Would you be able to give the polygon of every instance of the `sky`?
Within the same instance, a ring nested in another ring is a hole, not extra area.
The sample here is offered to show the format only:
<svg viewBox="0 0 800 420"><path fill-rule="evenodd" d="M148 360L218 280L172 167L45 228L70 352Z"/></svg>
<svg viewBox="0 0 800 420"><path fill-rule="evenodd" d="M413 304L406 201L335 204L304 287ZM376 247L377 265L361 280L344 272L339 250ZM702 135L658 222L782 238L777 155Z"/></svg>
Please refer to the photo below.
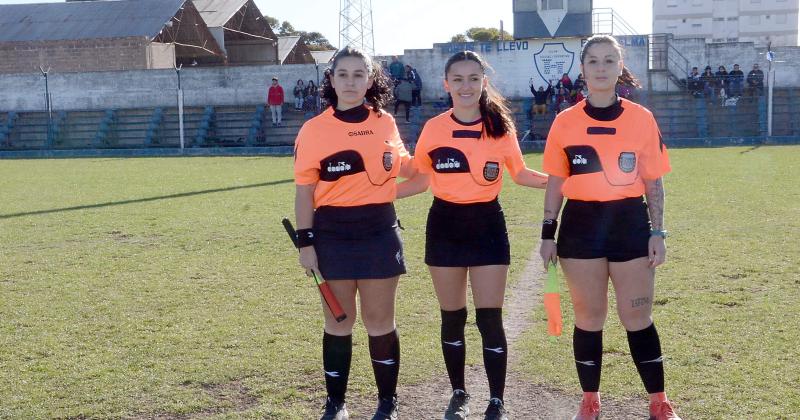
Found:
<svg viewBox="0 0 800 420"><path fill-rule="evenodd" d="M376 54L402 54L404 49L430 49L433 43L448 42L453 35L464 32L471 27L498 27L503 19L505 31L513 35L513 21L512 0L372 0L373 16L373 26ZM262 13L290 23L298 30L321 32L334 46L338 46L339 21L339 0L254 0ZM652 0L594 0L594 9L611 7L639 33L650 33L652 25ZM31 3L41 3L47 0L0 0L0 4Z"/></svg>

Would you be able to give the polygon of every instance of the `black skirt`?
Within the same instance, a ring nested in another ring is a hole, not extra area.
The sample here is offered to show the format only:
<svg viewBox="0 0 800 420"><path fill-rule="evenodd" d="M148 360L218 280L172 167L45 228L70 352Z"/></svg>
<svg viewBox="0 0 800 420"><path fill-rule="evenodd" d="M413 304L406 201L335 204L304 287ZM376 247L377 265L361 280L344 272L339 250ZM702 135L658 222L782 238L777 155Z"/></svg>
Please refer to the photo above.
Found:
<svg viewBox="0 0 800 420"><path fill-rule="evenodd" d="M354 280L391 278L407 273L404 263L402 242L394 206L389 203L347 207L322 206L314 212L315 249L321 274L325 280Z"/></svg>
<svg viewBox="0 0 800 420"><path fill-rule="evenodd" d="M604 202L568 200L563 210L557 243L557 252L559 257L581 259L605 258L612 262L622 262L648 256L648 249L650 222L646 204L642 197L636 197Z"/></svg>
<svg viewBox="0 0 800 420"><path fill-rule="evenodd" d="M427 218L425 259L426 265L440 267L466 267L490 265L510 265L510 246L503 212L499 202L496 198L492 201L480 203L460 204L452 203L435 197Z"/></svg>

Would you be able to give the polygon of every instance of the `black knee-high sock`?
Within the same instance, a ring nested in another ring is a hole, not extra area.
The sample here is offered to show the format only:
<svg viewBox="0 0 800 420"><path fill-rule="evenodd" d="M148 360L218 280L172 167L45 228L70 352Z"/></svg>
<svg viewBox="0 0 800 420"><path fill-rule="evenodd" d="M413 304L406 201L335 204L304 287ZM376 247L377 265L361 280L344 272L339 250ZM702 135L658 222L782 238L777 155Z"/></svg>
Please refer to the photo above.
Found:
<svg viewBox="0 0 800 420"><path fill-rule="evenodd" d="M627 336L630 348L631 354L637 369L648 393L656 393L664 391L664 369L659 337L654 324L642 330L636 331L628 331Z"/></svg>
<svg viewBox="0 0 800 420"><path fill-rule="evenodd" d="M496 398L503 400L504 389L505 385L507 362L507 343L502 318L502 308L478 308L476 311L476 322L482 338L484 363L490 390L490 398Z"/></svg>
<svg viewBox="0 0 800 420"><path fill-rule="evenodd" d="M573 336L573 347L576 366L581 387L584 392L598 392L600 384L602 361L602 331L586 331L575 326Z"/></svg>
<svg viewBox="0 0 800 420"><path fill-rule="evenodd" d="M400 360L400 346L398 332L395 330L387 334L380 336L369 336L369 347L372 364L378 390L379 398L387 398L395 396L398 379Z"/></svg>
<svg viewBox="0 0 800 420"><path fill-rule="evenodd" d="M335 399L344 400L347 387L352 355L352 335L342 336L335 336L324 332L323 341L323 365L325 373L326 387L327 392L330 397Z"/></svg>
<svg viewBox="0 0 800 420"><path fill-rule="evenodd" d="M466 346L465 345L465 326L467 318L467 307L454 311L449 311L441 310L441 330L442 350L444 359L451 385L454 390L458 389L465 390L465 382L464 378Z"/></svg>

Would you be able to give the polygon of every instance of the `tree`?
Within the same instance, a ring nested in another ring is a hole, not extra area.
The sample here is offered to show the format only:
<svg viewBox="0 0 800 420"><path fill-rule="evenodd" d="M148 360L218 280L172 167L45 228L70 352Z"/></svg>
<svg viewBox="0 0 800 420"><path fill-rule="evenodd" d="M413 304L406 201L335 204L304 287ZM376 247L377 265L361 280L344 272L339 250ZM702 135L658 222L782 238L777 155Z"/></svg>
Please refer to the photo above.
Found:
<svg viewBox="0 0 800 420"><path fill-rule="evenodd" d="M296 35L298 31L296 30L295 29L291 23L287 21L283 21L280 26L278 30L279 30L278 35L283 36L287 36Z"/></svg>
<svg viewBox="0 0 800 420"><path fill-rule="evenodd" d="M451 38L451 42L467 42L474 41L483 42L500 40L501 38L499 29L495 28L474 27L467 30L465 33L456 35ZM505 29L503 32L503 39L514 39Z"/></svg>
<svg viewBox="0 0 800 420"><path fill-rule="evenodd" d="M319 32L312 32L298 31L297 35L301 35L305 43L309 49L313 51L326 50L332 50L336 48Z"/></svg>
<svg viewBox="0 0 800 420"><path fill-rule="evenodd" d="M273 17L267 16L269 15L265 15L263 16L267 23L273 31L277 30L280 26L280 21L277 19Z"/></svg>
<svg viewBox="0 0 800 420"><path fill-rule="evenodd" d="M264 18L275 33L279 36L301 36L308 48L313 51L320 50L332 50L336 48L319 32L308 32L300 30L296 30L289 21L285 21L281 22L279 19L265 15Z"/></svg>

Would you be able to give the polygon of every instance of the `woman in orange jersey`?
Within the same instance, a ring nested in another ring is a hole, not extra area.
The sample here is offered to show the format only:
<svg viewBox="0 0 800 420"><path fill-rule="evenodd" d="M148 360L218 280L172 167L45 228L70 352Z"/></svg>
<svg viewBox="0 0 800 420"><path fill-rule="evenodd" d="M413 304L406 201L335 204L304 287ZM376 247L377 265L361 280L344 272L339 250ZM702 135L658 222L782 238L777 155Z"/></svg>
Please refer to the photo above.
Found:
<svg viewBox="0 0 800 420"><path fill-rule="evenodd" d="M587 41L581 54L581 70L585 77L589 93L586 99L558 115L551 128L545 149L543 167L550 176L545 195L541 253L545 265L559 258L569 286L575 314L573 345L579 380L584 393L576 420L597 419L600 411L599 391L602 350L602 331L608 311L608 280L613 283L620 320L626 329L632 357L650 398L650 420L679 420L664 392L664 370L659 338L652 319L655 268L665 261L664 192L662 176L670 171L669 159L654 117L646 108L617 96L614 89L618 82L633 86L638 85L623 65L621 45L611 36L594 36ZM557 219L564 196L568 199L563 211L556 246Z"/></svg>
<svg viewBox="0 0 800 420"><path fill-rule="evenodd" d="M425 261L429 268L440 305L442 320L442 349L453 392L444 419L461 419L467 416L469 398L464 383L466 303L467 277L471 284L476 312L476 322L482 337L484 361L490 389L490 401L485 414L485 419L506 419L503 401L507 356L506 340L502 320L502 309L510 255L509 242L503 213L498 198L505 168L517 184L543 189L548 181L545 175L527 168L521 154L512 117L503 97L491 86L485 72L487 65L479 55L469 50L453 55L446 64L444 86L453 98L453 108L427 122L421 134L415 150L415 164L420 172L429 175L434 198L427 221Z"/></svg>
<svg viewBox="0 0 800 420"><path fill-rule="evenodd" d="M338 324L324 304L325 329L323 339L323 362L328 396L322 419L348 419L345 398L352 352L352 330L356 313L356 294L360 297L361 316L369 336L369 349L378 390L379 403L373 420L397 419L396 389L399 367L400 351L394 316L395 295L399 277L405 270L399 227L392 202L396 199L424 190L427 185L426 176L417 176L391 115L381 110L391 98L391 87L388 80L367 55L348 47L338 53L322 84L322 95L331 106L318 116L306 122L300 130L295 144L296 212L301 266L322 274L349 317ZM397 176L415 180L396 184Z"/></svg>

